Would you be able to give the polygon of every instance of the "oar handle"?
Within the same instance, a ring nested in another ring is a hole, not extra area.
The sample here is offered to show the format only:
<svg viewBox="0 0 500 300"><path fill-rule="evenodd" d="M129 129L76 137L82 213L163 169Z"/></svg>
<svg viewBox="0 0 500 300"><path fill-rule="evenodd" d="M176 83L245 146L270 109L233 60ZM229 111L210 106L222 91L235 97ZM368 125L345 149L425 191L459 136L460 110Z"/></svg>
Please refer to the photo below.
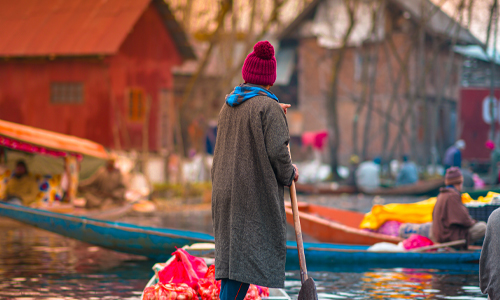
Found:
<svg viewBox="0 0 500 300"><path fill-rule="evenodd" d="M296 188L295 183L293 180L290 187L290 191L291 203L293 214L294 226L296 238L298 254L299 258L299 262L301 274L301 279L302 285L308 278L308 277L305 257L301 227L299 215L298 202L297 204ZM291 158L290 148L288 147L289 152Z"/></svg>
<svg viewBox="0 0 500 300"><path fill-rule="evenodd" d="M296 196L296 189L294 181L290 187L290 192L292 207L294 223L295 232L298 252L299 260L301 275L301 282L304 283L308 278L306 263L304 250L302 233L301 228L298 206Z"/></svg>

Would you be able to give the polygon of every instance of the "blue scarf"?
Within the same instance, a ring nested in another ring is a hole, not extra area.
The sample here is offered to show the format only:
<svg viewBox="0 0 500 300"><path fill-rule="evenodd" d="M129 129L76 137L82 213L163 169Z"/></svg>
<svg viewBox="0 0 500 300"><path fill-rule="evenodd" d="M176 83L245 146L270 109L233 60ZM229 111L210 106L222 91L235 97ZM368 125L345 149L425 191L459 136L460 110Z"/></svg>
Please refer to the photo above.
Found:
<svg viewBox="0 0 500 300"><path fill-rule="evenodd" d="M279 102L278 98L274 94L268 90L258 86L249 84L242 84L235 87L232 93L226 96L226 103L232 107L239 105L245 101L257 96L266 96L271 98Z"/></svg>

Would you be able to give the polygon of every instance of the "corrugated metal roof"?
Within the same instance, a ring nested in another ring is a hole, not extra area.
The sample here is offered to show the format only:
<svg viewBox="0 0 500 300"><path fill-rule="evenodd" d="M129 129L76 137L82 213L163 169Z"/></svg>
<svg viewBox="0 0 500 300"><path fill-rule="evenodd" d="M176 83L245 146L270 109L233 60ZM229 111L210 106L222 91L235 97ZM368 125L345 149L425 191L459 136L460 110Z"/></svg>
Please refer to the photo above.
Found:
<svg viewBox="0 0 500 300"><path fill-rule="evenodd" d="M195 58L180 25L175 21L166 4L163 0L18 0L0 0L0 56L18 57L33 56L70 56L107 55L116 53L130 31L152 1L158 9L167 29L171 34L181 53L186 58Z"/></svg>
<svg viewBox="0 0 500 300"><path fill-rule="evenodd" d="M481 60L486 62L490 62L494 59L492 58L495 57L495 63L500 66L500 54L498 51L494 51L494 48L488 48L486 52L483 48L477 45L472 45L470 46L455 46L453 50L457 53L461 54L465 56L470 57Z"/></svg>

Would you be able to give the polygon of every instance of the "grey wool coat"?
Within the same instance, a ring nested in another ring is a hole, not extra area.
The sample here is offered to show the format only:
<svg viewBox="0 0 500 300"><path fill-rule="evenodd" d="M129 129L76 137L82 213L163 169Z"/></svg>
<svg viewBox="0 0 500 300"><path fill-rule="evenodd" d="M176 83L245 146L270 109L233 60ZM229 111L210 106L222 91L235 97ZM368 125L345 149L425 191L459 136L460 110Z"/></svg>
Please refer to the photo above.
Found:
<svg viewBox="0 0 500 300"><path fill-rule="evenodd" d="M495 300L500 299L500 234L497 229L500 228L500 209L497 209L492 212L488 219L486 233L481 253L479 265L479 269L480 287L483 294L488 294L488 299Z"/></svg>
<svg viewBox="0 0 500 300"><path fill-rule="evenodd" d="M215 238L215 273L217 279L226 278L246 283L278 288L284 287L286 252L286 217L284 209L284 186L291 185L295 172L288 152L289 132L285 115L278 102L266 96L256 96L234 107L225 104L220 112L218 122L218 130L212 169L212 215Z"/></svg>

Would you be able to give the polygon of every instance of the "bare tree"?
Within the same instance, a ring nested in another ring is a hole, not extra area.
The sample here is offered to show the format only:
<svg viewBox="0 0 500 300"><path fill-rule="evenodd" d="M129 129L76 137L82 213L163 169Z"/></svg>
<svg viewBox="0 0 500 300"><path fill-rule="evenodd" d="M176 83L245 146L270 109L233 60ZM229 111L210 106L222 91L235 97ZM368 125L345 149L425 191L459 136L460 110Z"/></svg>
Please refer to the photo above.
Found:
<svg viewBox="0 0 500 300"><path fill-rule="evenodd" d="M371 128L371 120L373 109L373 105L375 93L375 87L379 55L380 45L381 43L377 34L377 30L381 20L380 20L383 15L383 11L385 8L385 1L379 1L378 6L374 6L372 9L372 30L370 40L374 44L370 45L371 51L370 59L371 65L371 72L370 77L367 107L367 111L364 130L363 139L362 158L365 159L367 158L367 150L370 140L369 140Z"/></svg>
<svg viewBox="0 0 500 300"><path fill-rule="evenodd" d="M344 4L347 10L349 20L347 29L343 36L340 48L334 52L332 59L330 83L330 89L327 101L327 110L329 114L328 123L330 154L330 163L333 176L336 181L339 177L337 171L339 160L338 156L341 137L340 130L338 110L338 104L339 92L338 88L339 80L339 74L347 46L348 41L355 24L355 14L357 5L357 1L353 0L344 0Z"/></svg>

